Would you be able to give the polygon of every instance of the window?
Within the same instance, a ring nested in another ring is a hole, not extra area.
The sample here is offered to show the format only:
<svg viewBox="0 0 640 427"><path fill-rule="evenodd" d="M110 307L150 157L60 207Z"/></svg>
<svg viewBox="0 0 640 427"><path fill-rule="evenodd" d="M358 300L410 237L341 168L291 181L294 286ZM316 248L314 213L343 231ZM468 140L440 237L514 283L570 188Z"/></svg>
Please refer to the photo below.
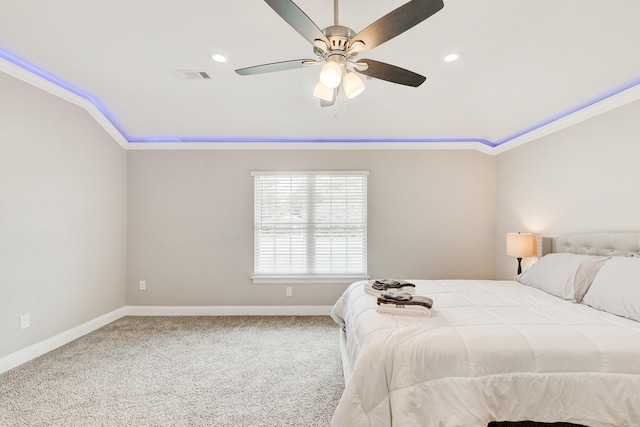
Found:
<svg viewBox="0 0 640 427"><path fill-rule="evenodd" d="M345 282L366 278L367 262L367 171L351 172L252 172L254 179L254 274L252 278L255 283L328 282Z"/></svg>

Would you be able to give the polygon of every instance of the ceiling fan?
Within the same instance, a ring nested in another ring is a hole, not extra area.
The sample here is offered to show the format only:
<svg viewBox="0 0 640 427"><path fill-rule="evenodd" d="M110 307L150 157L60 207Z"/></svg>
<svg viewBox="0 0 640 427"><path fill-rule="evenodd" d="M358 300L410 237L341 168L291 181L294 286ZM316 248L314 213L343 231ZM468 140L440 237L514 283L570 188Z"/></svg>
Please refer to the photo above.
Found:
<svg viewBox="0 0 640 427"><path fill-rule="evenodd" d="M313 93L316 97L320 98L322 107L334 105L341 85L348 100L364 92L365 86L356 73L390 82L418 88L426 79L424 76L393 65L369 59L356 59L358 54L374 48L406 31L442 9L444 5L442 0L411 0L374 22L358 33L345 26L339 25L338 18L338 0L334 0L334 25L320 30L314 22L291 0L264 0L268 5L292 27L314 46L313 50L317 59L300 59L264 64L235 70L239 75L250 75L281 71L315 65L324 64Z"/></svg>

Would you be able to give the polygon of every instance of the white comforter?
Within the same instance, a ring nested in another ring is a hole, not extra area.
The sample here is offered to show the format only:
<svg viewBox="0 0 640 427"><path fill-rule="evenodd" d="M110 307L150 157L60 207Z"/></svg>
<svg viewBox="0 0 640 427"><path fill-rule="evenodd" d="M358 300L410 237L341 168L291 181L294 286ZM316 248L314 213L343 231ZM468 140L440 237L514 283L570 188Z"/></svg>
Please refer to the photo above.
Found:
<svg viewBox="0 0 640 427"><path fill-rule="evenodd" d="M376 297L363 292L364 282L357 282L350 286L333 308L331 316L346 329L348 355L352 372L333 418L333 427L384 426L408 427L413 426L486 426L491 421L506 421L573 422L591 426L640 426L640 323L565 301L533 288L509 281L413 280L416 285L416 294L431 297L434 301L431 318L402 317L376 313Z"/></svg>

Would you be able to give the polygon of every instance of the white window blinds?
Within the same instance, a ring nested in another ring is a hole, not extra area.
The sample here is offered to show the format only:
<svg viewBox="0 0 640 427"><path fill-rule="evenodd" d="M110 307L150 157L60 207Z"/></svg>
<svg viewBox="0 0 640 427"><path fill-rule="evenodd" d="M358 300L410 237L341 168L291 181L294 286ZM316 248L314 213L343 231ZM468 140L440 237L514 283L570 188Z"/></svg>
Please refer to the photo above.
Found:
<svg viewBox="0 0 640 427"><path fill-rule="evenodd" d="M365 275L367 267L367 172L251 172L254 177L255 218L254 263L254 276L269 275Z"/></svg>

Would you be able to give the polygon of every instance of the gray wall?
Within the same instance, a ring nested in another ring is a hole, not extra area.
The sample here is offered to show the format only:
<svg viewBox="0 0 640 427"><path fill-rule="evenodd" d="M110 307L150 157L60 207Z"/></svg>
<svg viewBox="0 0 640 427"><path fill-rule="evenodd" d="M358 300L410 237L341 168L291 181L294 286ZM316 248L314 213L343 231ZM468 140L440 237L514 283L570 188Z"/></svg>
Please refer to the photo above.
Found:
<svg viewBox="0 0 640 427"><path fill-rule="evenodd" d="M285 297L285 285L252 284L250 277L253 271L253 191L252 170L369 170L368 193L368 254L369 274L373 277L423 278L492 278L495 273L495 157L472 151L130 151L128 158L128 250L127 305L332 305L348 285L324 284L293 285L293 297ZM147 291L139 291L139 280L146 280Z"/></svg>
<svg viewBox="0 0 640 427"><path fill-rule="evenodd" d="M496 271L499 278L512 278L517 265L515 259L505 256L505 233L513 231L527 231L546 236L571 233L606 231L640 231L640 101L636 101L541 139L498 155L497 162ZM536 258L523 260L523 266L529 266Z"/></svg>
<svg viewBox="0 0 640 427"><path fill-rule="evenodd" d="M126 271L126 152L82 109L5 74L0 74L0 357L46 339L123 306L125 302L124 284ZM29 313L31 327L19 331L19 316Z"/></svg>
<svg viewBox="0 0 640 427"><path fill-rule="evenodd" d="M284 285L251 284L253 240L252 170L369 170L369 274L373 277L436 278L512 278L516 261L504 254L504 234L510 231L529 231L543 235L590 231L639 230L640 226L639 168L640 102L633 103L494 157L473 151L132 151L125 153L84 110L0 72L0 353L1 357L126 305L331 305L347 285L294 285L294 297L284 297ZM31 328L18 330L19 314L31 314ZM138 291L138 280L147 280L147 291Z"/></svg>

